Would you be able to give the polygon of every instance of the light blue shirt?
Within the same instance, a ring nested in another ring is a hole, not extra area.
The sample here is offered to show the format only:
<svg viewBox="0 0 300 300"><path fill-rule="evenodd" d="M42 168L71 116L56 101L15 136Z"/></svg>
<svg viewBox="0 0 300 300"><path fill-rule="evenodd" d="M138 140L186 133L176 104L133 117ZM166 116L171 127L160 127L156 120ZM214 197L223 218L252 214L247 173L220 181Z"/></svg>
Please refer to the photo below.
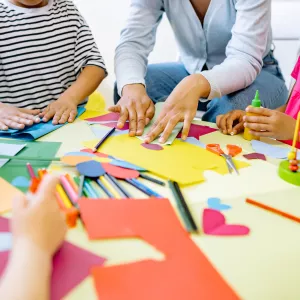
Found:
<svg viewBox="0 0 300 300"><path fill-rule="evenodd" d="M175 35L180 53L180 59L190 74L201 73L209 82L211 86L211 92L208 99L218 98L247 87L254 81L261 70L263 65L263 59L271 49L272 38L271 23L271 0L212 0L205 17L203 27L189 0L132 0L129 18L125 27L122 31L120 42L116 50L115 61L115 69L118 85L118 89L120 96L124 85L138 83L145 84L145 77L148 61L148 57L155 45L156 31L164 13L166 13ZM205 63L209 71L202 71Z"/></svg>

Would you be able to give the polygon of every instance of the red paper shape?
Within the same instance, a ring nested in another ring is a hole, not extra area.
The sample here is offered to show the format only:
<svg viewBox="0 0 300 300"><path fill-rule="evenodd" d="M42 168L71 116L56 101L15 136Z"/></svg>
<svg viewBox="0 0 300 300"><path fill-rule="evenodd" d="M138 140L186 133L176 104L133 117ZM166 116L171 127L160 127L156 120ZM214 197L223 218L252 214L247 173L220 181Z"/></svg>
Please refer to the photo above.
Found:
<svg viewBox="0 0 300 300"><path fill-rule="evenodd" d="M135 179L139 177L139 172L135 170L127 169L109 164L110 163L103 163L102 165L107 174L119 179Z"/></svg>
<svg viewBox="0 0 300 300"><path fill-rule="evenodd" d="M172 207L167 199L152 199L140 200L126 199L126 201L115 201L84 199L80 199L81 214L90 238L94 239L111 238L122 238L138 237L143 239L165 254L166 259L162 262L146 261L110 267L93 268L92 272L99 298L103 300L130 300L135 299L152 300L156 299L177 300L187 299L192 300L234 300L239 298L227 284L201 251L190 238L188 233L182 227Z"/></svg>
<svg viewBox="0 0 300 300"><path fill-rule="evenodd" d="M92 149L84 149L80 150L80 152L84 152L94 154L96 156L104 158L108 158L108 155L103 153L99 153L99 152L94 153Z"/></svg>
<svg viewBox="0 0 300 300"><path fill-rule="evenodd" d="M193 137L197 139L198 140L200 136L202 136L216 131L218 130L207 126L206 126L194 124L191 124L190 130L188 136L189 137ZM182 133L180 132L177 136L177 138L181 138Z"/></svg>
<svg viewBox="0 0 300 300"><path fill-rule="evenodd" d="M247 227L243 225L230 225L226 224L226 221L224 215L220 212L216 210L210 209L204 209L203 214L203 229L204 233L208 235L223 236L237 236L248 235L250 231L251 230Z"/></svg>
<svg viewBox="0 0 300 300"><path fill-rule="evenodd" d="M55 256L53 260L53 270L51 282L51 300L59 300L63 298L73 289L85 279L90 273L90 269L95 266L100 266L104 264L105 260L104 258L100 257L65 241L62 247ZM9 260L9 251L4 252L0 252L0 279ZM9 222L7 219L0 217L0 232L4 231L8 226ZM18 250L22 252L22 249Z"/></svg>
<svg viewBox="0 0 300 300"><path fill-rule="evenodd" d="M165 150L164 149L161 145L155 144L150 144L144 143L140 145L147 149L157 151Z"/></svg>
<svg viewBox="0 0 300 300"><path fill-rule="evenodd" d="M103 115L92 118L86 119L86 121L91 122L97 122L101 123L99 122L116 121L116 123L119 119L120 115L119 113L110 113Z"/></svg>
<svg viewBox="0 0 300 300"><path fill-rule="evenodd" d="M257 159L266 161L267 160L265 155L260 153L253 153L249 154L243 155L246 159L250 160L254 160Z"/></svg>

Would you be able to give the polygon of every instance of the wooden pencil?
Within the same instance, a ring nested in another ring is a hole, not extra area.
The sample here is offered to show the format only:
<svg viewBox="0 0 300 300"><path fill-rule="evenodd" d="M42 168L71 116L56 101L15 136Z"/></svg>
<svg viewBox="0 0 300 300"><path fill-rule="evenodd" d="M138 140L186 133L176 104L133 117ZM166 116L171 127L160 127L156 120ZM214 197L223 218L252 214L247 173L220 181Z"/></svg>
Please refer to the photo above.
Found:
<svg viewBox="0 0 300 300"><path fill-rule="evenodd" d="M112 176L108 174L106 174L107 176L111 181L111 182L115 184L116 186L120 191L123 195L121 195L126 197L124 198L132 198L132 196L127 192L125 188L121 186L121 185L118 181L117 179Z"/></svg>
<svg viewBox="0 0 300 300"><path fill-rule="evenodd" d="M111 129L99 142L94 148L93 151L93 153L97 152L100 146L106 141L108 137L112 135L116 129L115 127Z"/></svg>
<svg viewBox="0 0 300 300"><path fill-rule="evenodd" d="M194 232L198 233L198 229L196 224L193 218L185 200L179 186L177 182L169 181L169 185L173 193L177 206L186 226L186 228L190 233Z"/></svg>
<svg viewBox="0 0 300 300"><path fill-rule="evenodd" d="M161 181L157 179L144 174L140 173L139 177L140 177L151 182L155 183L159 185L164 186L166 185L165 182Z"/></svg>

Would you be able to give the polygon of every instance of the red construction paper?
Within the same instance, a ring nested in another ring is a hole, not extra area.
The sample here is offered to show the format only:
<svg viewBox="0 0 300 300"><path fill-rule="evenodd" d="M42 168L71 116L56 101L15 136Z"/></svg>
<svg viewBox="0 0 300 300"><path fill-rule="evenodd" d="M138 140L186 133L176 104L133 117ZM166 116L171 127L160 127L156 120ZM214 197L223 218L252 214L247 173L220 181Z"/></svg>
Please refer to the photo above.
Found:
<svg viewBox="0 0 300 300"><path fill-rule="evenodd" d="M97 266L104 265L105 259L80 248L69 243L65 242L62 247L55 256L53 260L53 270L51 282L51 300L59 300L63 298L87 277L89 276L91 268ZM4 252L0 252L0 279L5 269L9 258L9 251ZM2 231L8 227L9 220L0 217L0 231ZM22 252L22 249L18 250Z"/></svg>
<svg viewBox="0 0 300 300"><path fill-rule="evenodd" d="M96 156L104 158L108 158L108 155L103 153L98 152L94 153L92 149L83 149L81 150L80 151L80 152L84 152L94 154Z"/></svg>
<svg viewBox="0 0 300 300"><path fill-rule="evenodd" d="M266 161L267 160L265 155L260 153L253 153L249 154L243 155L246 159L250 160L254 160L257 159Z"/></svg>
<svg viewBox="0 0 300 300"><path fill-rule="evenodd" d="M156 151L160 151L164 149L163 147L157 144L148 144L144 143L140 145L147 149Z"/></svg>
<svg viewBox="0 0 300 300"><path fill-rule="evenodd" d="M99 298L103 300L130 300L134 299L153 300L159 299L174 300L188 299L193 300L234 300L239 298L227 284L201 251L194 243L187 232L182 227L172 207L167 199L153 199L141 200L126 199L126 201L116 201L81 199L79 203L82 217L89 235L90 239L140 237L165 254L165 260L161 262L157 261L145 261L123 265L101 268L93 268L92 272Z"/></svg>
<svg viewBox="0 0 300 300"><path fill-rule="evenodd" d="M113 121L118 121L120 116L120 114L118 113L107 113L109 114L102 115L97 117L86 119L86 121L91 122L100 122L98 123L102 122Z"/></svg>
<svg viewBox="0 0 300 300"><path fill-rule="evenodd" d="M189 132L188 137L193 137L197 139L198 140L200 136L202 136L216 131L218 130L207 126L192 124ZM181 131L177 136L177 138L181 138Z"/></svg>
<svg viewBox="0 0 300 300"><path fill-rule="evenodd" d="M135 179L139 177L139 172L135 170L127 169L112 165L108 163L103 163L102 165L107 174L119 179Z"/></svg>
<svg viewBox="0 0 300 300"><path fill-rule="evenodd" d="M248 235L250 231L251 230L247 227L243 225L230 225L226 224L226 221L224 215L220 212L216 210L210 209L204 209L203 214L203 229L204 233L209 235L224 236L237 236Z"/></svg>

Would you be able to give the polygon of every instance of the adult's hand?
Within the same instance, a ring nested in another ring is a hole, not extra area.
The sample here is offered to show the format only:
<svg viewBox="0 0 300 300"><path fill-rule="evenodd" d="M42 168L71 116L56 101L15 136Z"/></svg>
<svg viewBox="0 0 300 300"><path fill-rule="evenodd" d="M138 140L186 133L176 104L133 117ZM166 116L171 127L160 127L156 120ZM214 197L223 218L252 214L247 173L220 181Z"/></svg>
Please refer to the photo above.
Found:
<svg viewBox="0 0 300 300"><path fill-rule="evenodd" d="M210 90L210 83L200 74L195 74L187 77L180 82L166 101L159 117L152 127L145 139L145 143L150 143L158 137L162 132L162 134L159 140L160 143L165 143L171 134L175 126L180 122L184 122L182 134L183 141L187 138L191 124L197 112L198 102L201 97L208 97Z"/></svg>
<svg viewBox="0 0 300 300"><path fill-rule="evenodd" d="M123 128L127 120L129 120L129 136L140 136L143 134L145 126L149 124L155 113L155 107L152 101L147 94L144 86L140 84L135 84L131 85L126 85L123 89L122 93L122 97L116 105L109 108L109 111L121 114L117 126L119 128Z"/></svg>

